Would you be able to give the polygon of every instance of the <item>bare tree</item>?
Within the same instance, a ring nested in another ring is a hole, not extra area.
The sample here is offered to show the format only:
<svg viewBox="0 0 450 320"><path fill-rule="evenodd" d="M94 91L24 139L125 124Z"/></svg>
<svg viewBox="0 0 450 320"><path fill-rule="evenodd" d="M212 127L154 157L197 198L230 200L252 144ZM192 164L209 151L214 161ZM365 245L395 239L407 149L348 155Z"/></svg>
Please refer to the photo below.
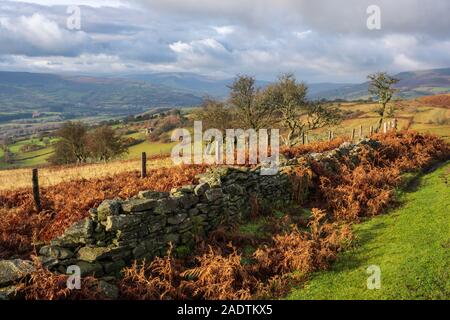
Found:
<svg viewBox="0 0 450 320"><path fill-rule="evenodd" d="M297 82L293 74L288 73L280 76L278 82L267 87L264 93L266 104L270 106L275 111L277 116L280 118L279 123L288 131L285 140L285 145L292 146L297 142L302 132L337 123L340 119L340 111L328 104L318 101L313 102L307 100L307 94L308 88L306 84Z"/></svg>
<svg viewBox="0 0 450 320"><path fill-rule="evenodd" d="M342 113L339 107L335 107L332 103L325 101L309 101L306 108L306 112L305 117L307 125L308 130L312 130L329 126L335 125L340 123L342 119Z"/></svg>
<svg viewBox="0 0 450 320"><path fill-rule="evenodd" d="M273 121L272 116L274 110L269 104L265 103L260 89L256 88L255 83L255 79L254 77L242 75L237 77L231 86L229 86L230 90L230 95L229 102L235 109L238 122L247 129L253 129L258 130L268 126Z"/></svg>
<svg viewBox="0 0 450 320"><path fill-rule="evenodd" d="M194 111L193 115L195 120L201 120L203 125L204 129L216 128L224 132L228 129L232 128L233 124L234 118L233 112L228 108L227 108L223 102L212 99L213 98L206 97L203 102L200 108Z"/></svg>
<svg viewBox="0 0 450 320"><path fill-rule="evenodd" d="M386 115L386 106L391 100L393 96L397 90L392 87L399 82L399 79L394 78L389 75L385 72L380 72L375 74L369 75L368 78L370 80L369 89L369 93L373 95L377 98L380 107L374 110L380 117L380 119L377 128L377 132L381 127L384 119ZM393 114L394 110L392 109L388 111Z"/></svg>
<svg viewBox="0 0 450 320"><path fill-rule="evenodd" d="M301 133L304 125L300 119L302 110L306 108L307 102L306 98L307 90L307 86L303 83L297 83L297 82L293 74L285 74L280 76L278 82L267 87L265 91L265 98L266 104L270 105L280 118L281 125L287 129L287 136L285 140L286 144L290 146L294 143L294 139L298 137Z"/></svg>

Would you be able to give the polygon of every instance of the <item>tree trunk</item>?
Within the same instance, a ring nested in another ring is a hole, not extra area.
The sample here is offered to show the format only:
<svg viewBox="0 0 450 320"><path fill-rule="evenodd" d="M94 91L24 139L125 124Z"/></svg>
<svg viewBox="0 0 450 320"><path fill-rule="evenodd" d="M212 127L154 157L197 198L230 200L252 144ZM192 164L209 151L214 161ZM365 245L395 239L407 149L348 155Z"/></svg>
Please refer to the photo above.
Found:
<svg viewBox="0 0 450 320"><path fill-rule="evenodd" d="M380 118L377 128L377 130L375 131L379 132L382 126L383 120L384 120L384 116L385 112L386 104L384 104L382 110L381 118Z"/></svg>

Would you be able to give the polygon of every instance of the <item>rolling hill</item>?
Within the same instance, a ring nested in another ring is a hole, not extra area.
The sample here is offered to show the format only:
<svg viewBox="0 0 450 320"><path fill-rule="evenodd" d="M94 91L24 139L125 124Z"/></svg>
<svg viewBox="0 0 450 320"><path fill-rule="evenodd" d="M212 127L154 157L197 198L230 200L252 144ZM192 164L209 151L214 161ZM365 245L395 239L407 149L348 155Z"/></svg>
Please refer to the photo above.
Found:
<svg viewBox="0 0 450 320"><path fill-rule="evenodd" d="M161 85L173 88L201 96L205 96L206 95L218 98L223 98L227 96L228 92L227 86L232 83L233 79L227 79L223 80L211 78L193 73L179 73L172 72L168 73L135 74L123 76L128 79L143 81L153 85ZM263 86L265 83L261 83Z"/></svg>
<svg viewBox="0 0 450 320"><path fill-rule="evenodd" d="M0 120L7 121L16 118L31 117L32 113L40 112L57 113L62 114L67 118L83 116L108 115L123 115L139 113L153 107L180 106L192 106L201 103L201 97L173 88L162 85L152 84L140 81L114 78L103 78L87 76L69 76L50 74L15 72L0 72Z"/></svg>
<svg viewBox="0 0 450 320"><path fill-rule="evenodd" d="M49 117L59 116L63 120L82 117L105 116L118 116L143 113L153 108L162 107L179 107L196 106L202 102L202 97L208 95L216 98L223 99L227 96L232 79L216 79L192 73L163 73L141 74L105 77L83 76L74 76L50 74L17 72L0 72L0 122L8 122L20 119L30 119L37 113ZM401 79L397 86L399 90L398 95L403 98L412 98L430 95L450 93L450 68L398 73L396 77ZM355 100L368 98L368 81L360 84L328 83L308 83L310 99L334 99ZM257 86L262 87L267 86L270 82L257 80Z"/></svg>
<svg viewBox="0 0 450 320"><path fill-rule="evenodd" d="M183 73L163 73L141 74L128 75L124 78L142 81L155 85L163 85L169 87L174 88L197 95L204 96L211 96L216 98L223 99L227 97L229 92L229 87L232 83L234 78L224 79L216 79L192 73ZM323 92L331 90L337 90L349 86L349 84L337 83L308 83L310 96L314 96ZM256 80L256 86L260 87L264 87L270 84L270 81L260 80Z"/></svg>
<svg viewBox="0 0 450 320"><path fill-rule="evenodd" d="M123 76L127 79L138 80L154 85L161 85L191 93L195 95L203 96L207 95L218 98L225 98L228 93L228 86L232 83L233 79L216 79L192 73L152 73L150 74L138 74ZM418 71L404 72L395 75L400 81L396 87L400 90L398 95L403 98L412 98L429 95L450 93L450 68L438 69ZM364 99L368 98L368 82L358 84L338 83L308 83L309 89L309 96L313 99L328 99L333 100L337 99L354 100ZM269 81L257 80L257 86L264 87L271 83Z"/></svg>

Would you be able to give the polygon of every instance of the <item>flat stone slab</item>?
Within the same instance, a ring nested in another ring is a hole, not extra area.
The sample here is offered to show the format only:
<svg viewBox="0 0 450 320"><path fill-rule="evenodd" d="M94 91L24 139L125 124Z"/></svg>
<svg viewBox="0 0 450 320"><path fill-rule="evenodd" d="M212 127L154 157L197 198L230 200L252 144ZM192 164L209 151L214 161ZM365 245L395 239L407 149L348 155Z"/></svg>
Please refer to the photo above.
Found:
<svg viewBox="0 0 450 320"><path fill-rule="evenodd" d="M45 246L40 249L39 254L43 256L50 257L56 259L61 259L63 260L71 258L74 255L72 251L68 249L56 246L54 246L48 245L50 246Z"/></svg>
<svg viewBox="0 0 450 320"><path fill-rule="evenodd" d="M0 301L5 300L10 300L15 297L16 293L17 286L10 286L8 287L0 288Z"/></svg>
<svg viewBox="0 0 450 320"><path fill-rule="evenodd" d="M122 208L124 212L132 213L133 212L141 212L150 210L156 207L157 204L157 200L153 199L131 199L122 203Z"/></svg>
<svg viewBox="0 0 450 320"><path fill-rule="evenodd" d="M86 246L88 247L83 247L78 251L79 259L83 261L89 262L93 262L102 259L109 257L111 254L112 249L111 248L103 247L92 247Z"/></svg>
<svg viewBox="0 0 450 320"><path fill-rule="evenodd" d="M26 276L35 270L34 264L30 261L17 259L13 260L0 260L0 287L4 287L9 285L17 281Z"/></svg>

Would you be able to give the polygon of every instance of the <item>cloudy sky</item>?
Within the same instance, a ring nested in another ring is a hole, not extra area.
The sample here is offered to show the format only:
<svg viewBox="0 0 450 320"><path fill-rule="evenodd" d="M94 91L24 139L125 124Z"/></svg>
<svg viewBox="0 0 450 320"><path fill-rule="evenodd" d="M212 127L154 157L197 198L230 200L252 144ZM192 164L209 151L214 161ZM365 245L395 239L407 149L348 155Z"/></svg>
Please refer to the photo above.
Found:
<svg viewBox="0 0 450 320"><path fill-rule="evenodd" d="M249 0L134 0L130 1L114 0L0 0L0 70L95 74L121 74L155 72L193 72L220 78L226 78L245 73L267 80L273 79L282 72L294 72L298 78L311 82L356 82L364 80L367 74L376 71L395 72L445 67L450 67L450 1L446 0ZM369 30L367 26L369 5L377 5L381 11L381 30ZM68 20L73 22L73 5L80 9L80 30L68 28Z"/></svg>

